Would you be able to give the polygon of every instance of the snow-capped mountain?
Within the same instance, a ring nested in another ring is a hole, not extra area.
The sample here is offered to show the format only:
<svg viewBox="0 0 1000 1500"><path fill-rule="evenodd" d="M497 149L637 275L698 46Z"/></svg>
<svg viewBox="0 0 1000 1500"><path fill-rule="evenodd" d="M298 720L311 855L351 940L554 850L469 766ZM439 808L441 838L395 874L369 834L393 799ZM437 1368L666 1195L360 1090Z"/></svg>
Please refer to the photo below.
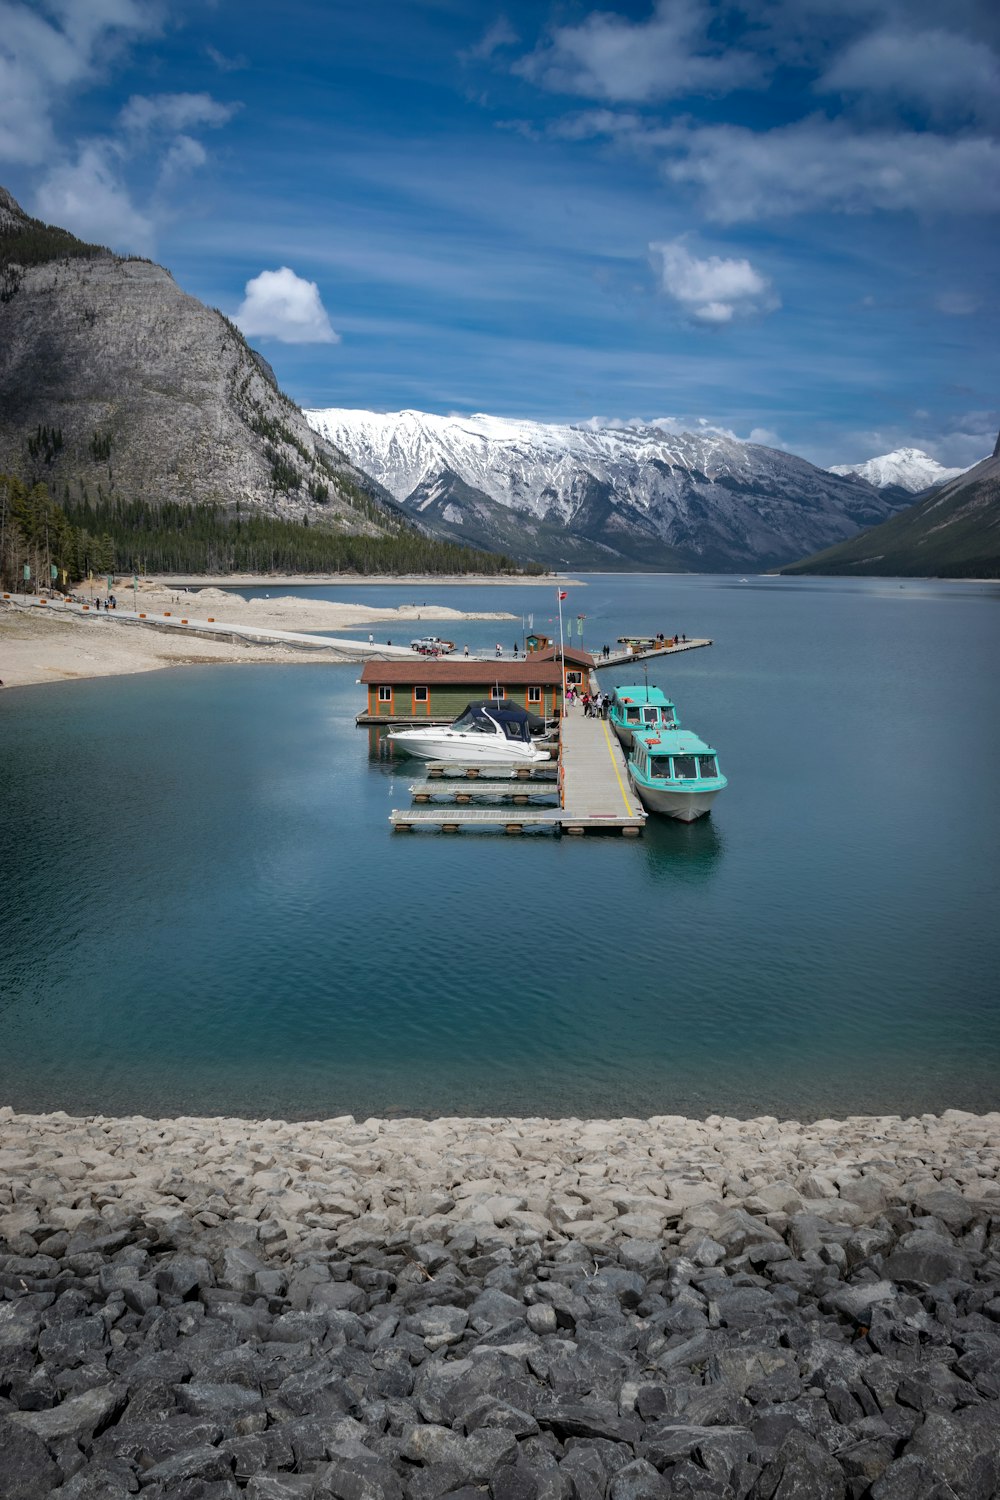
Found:
<svg viewBox="0 0 1000 1500"><path fill-rule="evenodd" d="M924 451L914 448L901 448L862 463L832 466L829 472L841 476L858 475L880 490L897 486L911 494L918 494L929 488L958 477L967 470L960 468L946 468Z"/></svg>
<svg viewBox="0 0 1000 1500"><path fill-rule="evenodd" d="M795 456L716 433L674 433L661 426L596 427L546 424L481 415L445 417L412 411L385 413L335 408L305 412L308 422L382 485L432 533L558 564L712 570L772 566L844 539L892 514L898 506L860 478L832 475Z"/></svg>

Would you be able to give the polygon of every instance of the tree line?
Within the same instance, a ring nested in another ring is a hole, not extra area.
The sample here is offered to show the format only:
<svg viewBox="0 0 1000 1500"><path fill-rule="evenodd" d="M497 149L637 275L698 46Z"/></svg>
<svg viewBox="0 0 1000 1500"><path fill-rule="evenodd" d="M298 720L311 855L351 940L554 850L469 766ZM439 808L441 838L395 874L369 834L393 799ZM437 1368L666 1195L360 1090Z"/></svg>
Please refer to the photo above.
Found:
<svg viewBox="0 0 1000 1500"><path fill-rule="evenodd" d="M144 501L104 500L54 503L43 483L30 488L14 476L0 475L0 575L5 589L22 589L26 565L33 582L59 587L72 585L90 574L278 572L348 572L364 574L423 573L478 573L492 576L512 572L541 572L540 565L524 567L506 556L430 539L410 530L384 537L336 531L327 525L281 519L213 504L191 505L172 501L156 507Z"/></svg>

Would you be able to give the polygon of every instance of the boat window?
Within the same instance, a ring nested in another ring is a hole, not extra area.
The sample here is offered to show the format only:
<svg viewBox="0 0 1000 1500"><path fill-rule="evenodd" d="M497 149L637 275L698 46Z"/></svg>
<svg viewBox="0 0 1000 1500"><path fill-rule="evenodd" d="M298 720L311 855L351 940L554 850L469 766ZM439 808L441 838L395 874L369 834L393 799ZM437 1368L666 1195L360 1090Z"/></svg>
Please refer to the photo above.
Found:
<svg viewBox="0 0 1000 1500"><path fill-rule="evenodd" d="M692 755L673 756L674 776L678 779L697 779L698 774L696 757Z"/></svg>
<svg viewBox="0 0 1000 1500"><path fill-rule="evenodd" d="M509 740L515 740L520 741L525 738L523 731L524 726L520 722L512 721L504 724L504 729L506 736Z"/></svg>
<svg viewBox="0 0 1000 1500"><path fill-rule="evenodd" d="M478 732L492 734L496 733L496 729L492 720L481 714L472 711L464 714L457 719L452 726L453 730L464 732Z"/></svg>
<svg viewBox="0 0 1000 1500"><path fill-rule="evenodd" d="M672 706L662 708L662 719L665 724L673 724L675 721L675 712Z"/></svg>
<svg viewBox="0 0 1000 1500"><path fill-rule="evenodd" d="M652 778L665 779L671 779L670 761L668 756L662 755L655 755L650 758L650 766L649 773Z"/></svg>
<svg viewBox="0 0 1000 1500"><path fill-rule="evenodd" d="M717 761L715 756L701 756L700 763L701 776L704 778L716 778L718 775Z"/></svg>
<svg viewBox="0 0 1000 1500"><path fill-rule="evenodd" d="M657 709L654 707L646 707L643 711L643 719L646 724L653 725L657 724Z"/></svg>
<svg viewBox="0 0 1000 1500"><path fill-rule="evenodd" d="M640 711L638 708L633 707L625 709L625 723L638 724L641 722Z"/></svg>

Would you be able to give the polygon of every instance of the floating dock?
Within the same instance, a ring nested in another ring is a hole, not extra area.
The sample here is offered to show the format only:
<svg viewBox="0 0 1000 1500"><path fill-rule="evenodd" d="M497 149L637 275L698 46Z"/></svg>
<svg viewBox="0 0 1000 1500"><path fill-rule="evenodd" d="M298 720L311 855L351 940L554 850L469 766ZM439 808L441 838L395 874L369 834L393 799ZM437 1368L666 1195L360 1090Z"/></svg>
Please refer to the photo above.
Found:
<svg viewBox="0 0 1000 1500"><path fill-rule="evenodd" d="M713 645L713 641L707 637L682 641L675 645L665 643L635 650L628 648L610 652L608 656L598 654L594 655L594 670L600 670L606 668L662 656L673 656L680 653Z"/></svg>
<svg viewBox="0 0 1000 1500"><path fill-rule="evenodd" d="M639 836L647 817L629 782L623 752L607 721L584 716L582 709L574 709L561 722L558 780L555 766L516 767L511 775L496 767L465 767L451 763L428 763L428 778L413 783L409 789L416 805L410 809L392 809L389 821L395 832L429 828L454 834L472 828L517 834L534 828L574 835L595 832L614 832L630 837ZM559 806L540 805L538 798L557 796ZM473 805L480 802L512 801L514 806Z"/></svg>

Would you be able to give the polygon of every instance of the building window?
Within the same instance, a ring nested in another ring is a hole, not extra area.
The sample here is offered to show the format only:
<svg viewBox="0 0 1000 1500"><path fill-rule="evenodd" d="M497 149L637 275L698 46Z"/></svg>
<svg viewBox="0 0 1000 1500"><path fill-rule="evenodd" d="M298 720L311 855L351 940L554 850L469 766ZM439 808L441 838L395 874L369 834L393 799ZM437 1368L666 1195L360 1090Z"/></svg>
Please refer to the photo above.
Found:
<svg viewBox="0 0 1000 1500"><path fill-rule="evenodd" d="M578 671L566 671L566 682L568 686L580 686L582 683L582 672Z"/></svg>
<svg viewBox="0 0 1000 1500"><path fill-rule="evenodd" d="M414 701L420 703L426 703L429 698L429 689L425 686L414 686Z"/></svg>
<svg viewBox="0 0 1000 1500"><path fill-rule="evenodd" d="M378 701L381 703L390 703L392 700L392 687L383 685L378 687Z"/></svg>
<svg viewBox="0 0 1000 1500"><path fill-rule="evenodd" d="M506 695L505 687L496 685L492 688L490 695L491 699L496 701L505 699Z"/></svg>
<svg viewBox="0 0 1000 1500"><path fill-rule="evenodd" d="M529 704L541 704L541 687L528 687L527 700Z"/></svg>

